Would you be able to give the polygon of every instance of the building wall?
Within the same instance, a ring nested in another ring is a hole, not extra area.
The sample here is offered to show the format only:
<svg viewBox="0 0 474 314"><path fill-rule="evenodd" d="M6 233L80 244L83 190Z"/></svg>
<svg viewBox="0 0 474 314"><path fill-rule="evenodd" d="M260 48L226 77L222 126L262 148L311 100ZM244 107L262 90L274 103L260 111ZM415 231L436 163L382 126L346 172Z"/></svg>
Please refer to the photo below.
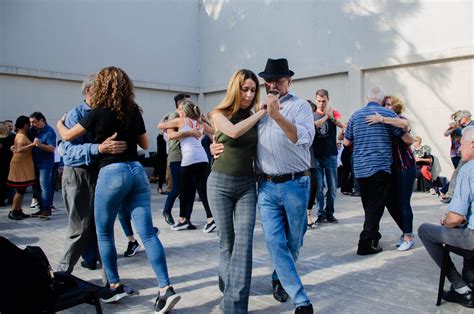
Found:
<svg viewBox="0 0 474 314"><path fill-rule="evenodd" d="M0 8L0 120L31 112L32 105L37 105L53 120L80 100L80 83L85 75L108 65L116 65L125 69L137 87L137 101L145 109L145 119L151 139L157 136L156 124L163 114L173 109L172 95L182 91L192 94L204 111L209 111L222 100L230 76L238 68L248 68L257 73L263 70L268 57L286 57L295 74L291 90L304 99L314 99L314 92L320 88L329 89L332 106L343 114L344 120L364 104L367 87L381 84L408 104L406 115L412 123L413 132L422 136L438 158L443 175L449 176L451 169L449 158L449 140L441 135L449 121L449 114L458 108L473 110L473 68L474 64L473 3L468 0L420 0L416 1L376 0L264 0L260 1L240 0L135 0L74 0L70 1L48 0L1 0Z"/></svg>

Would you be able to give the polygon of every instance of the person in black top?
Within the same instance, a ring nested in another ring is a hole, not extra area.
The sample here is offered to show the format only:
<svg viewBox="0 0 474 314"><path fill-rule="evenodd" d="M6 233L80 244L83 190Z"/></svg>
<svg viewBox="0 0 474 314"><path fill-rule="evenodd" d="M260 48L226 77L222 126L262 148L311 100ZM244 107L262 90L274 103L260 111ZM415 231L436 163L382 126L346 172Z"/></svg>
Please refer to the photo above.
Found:
<svg viewBox="0 0 474 314"><path fill-rule="evenodd" d="M95 220L99 245L99 251L103 262L103 266L111 289L110 295L103 298L103 302L114 302L128 295L127 289L120 281L117 266L117 255L114 240L114 224L119 210L131 216L145 246L149 260L156 275L160 291L155 303L155 313L163 313L172 309L180 299L170 284L164 249L153 228L150 206L151 196L149 181L142 165L138 162L137 145L148 150L148 139L140 107L135 103L133 83L124 71L116 67L106 67L99 72L92 88L91 110L80 122L70 129L66 128L62 122L57 124L58 130L64 140L71 140L84 134L89 131L92 135L94 143L101 143L110 136L117 134L116 140L122 140L127 142L127 148L124 152L113 155L99 155L99 174L97 182L94 204L95 208Z"/></svg>

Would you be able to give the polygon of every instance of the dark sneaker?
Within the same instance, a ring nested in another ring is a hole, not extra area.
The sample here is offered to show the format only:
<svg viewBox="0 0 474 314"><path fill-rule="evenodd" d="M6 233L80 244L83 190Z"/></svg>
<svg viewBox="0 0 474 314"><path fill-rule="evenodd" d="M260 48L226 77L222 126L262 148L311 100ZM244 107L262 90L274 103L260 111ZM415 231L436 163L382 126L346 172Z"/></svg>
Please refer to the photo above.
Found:
<svg viewBox="0 0 474 314"><path fill-rule="evenodd" d="M21 212L18 210L13 210L9 212L8 217L9 219L16 220L21 220L23 219L21 215Z"/></svg>
<svg viewBox="0 0 474 314"><path fill-rule="evenodd" d="M198 228L193 224L192 223L192 222L188 220L188 224L189 224L187 228L189 230L195 230Z"/></svg>
<svg viewBox="0 0 474 314"><path fill-rule="evenodd" d="M216 229L216 225L214 220L210 223L208 223L204 226L203 231L205 233L210 233Z"/></svg>
<svg viewBox="0 0 474 314"><path fill-rule="evenodd" d="M474 296L472 291L470 291L465 294L461 294L457 292L451 287L452 288L448 291L443 292L443 294L442 298L447 301L457 303L463 306L471 308L474 308Z"/></svg>
<svg viewBox="0 0 474 314"><path fill-rule="evenodd" d="M30 218L32 216L28 214L26 214L21 210L19 211L20 213L21 218L24 218L22 219L26 218Z"/></svg>
<svg viewBox="0 0 474 314"><path fill-rule="evenodd" d="M163 212L163 215L167 224L171 226L172 226L176 223L175 222L171 214L172 213Z"/></svg>
<svg viewBox="0 0 474 314"><path fill-rule="evenodd" d="M314 222L317 224L321 224L325 222L326 221L326 217L322 216L318 216L317 220Z"/></svg>
<svg viewBox="0 0 474 314"><path fill-rule="evenodd" d="M109 289L109 292L101 298L104 303L109 303L118 301L123 298L129 296L125 290L124 287L124 285L121 285L115 289Z"/></svg>
<svg viewBox="0 0 474 314"><path fill-rule="evenodd" d="M166 291L167 292L163 295L158 295L157 300L156 298L154 309L154 313L159 314L168 312L172 310L174 306L178 303L181 298L182 297L175 293L174 289L170 286Z"/></svg>
<svg viewBox="0 0 474 314"><path fill-rule="evenodd" d="M295 314L313 314L313 308L312 304L308 304L310 305L301 306L297 307L295 311Z"/></svg>
<svg viewBox="0 0 474 314"><path fill-rule="evenodd" d="M39 211L31 215L32 217L36 217L45 219L49 219L51 215L51 211L49 210L39 210Z"/></svg>
<svg viewBox="0 0 474 314"><path fill-rule="evenodd" d="M449 204L451 202L452 198L451 197L447 197L439 201L443 202L441 203Z"/></svg>
<svg viewBox="0 0 474 314"><path fill-rule="evenodd" d="M97 269L97 265L96 264L94 265L90 264L84 260L82 260L80 264L81 266L81 267L91 270L95 270Z"/></svg>
<svg viewBox="0 0 474 314"><path fill-rule="evenodd" d="M337 220L334 216L330 215L332 216L327 216L326 219L327 222L332 223L338 223L338 218Z"/></svg>
<svg viewBox="0 0 474 314"><path fill-rule="evenodd" d="M178 222L171 227L171 230L176 231L184 230L188 228L189 224L188 220L183 222Z"/></svg>
<svg viewBox="0 0 474 314"><path fill-rule="evenodd" d="M140 247L140 245L136 239L134 242L129 241L128 244L127 250L124 252L124 256L127 257L134 256Z"/></svg>

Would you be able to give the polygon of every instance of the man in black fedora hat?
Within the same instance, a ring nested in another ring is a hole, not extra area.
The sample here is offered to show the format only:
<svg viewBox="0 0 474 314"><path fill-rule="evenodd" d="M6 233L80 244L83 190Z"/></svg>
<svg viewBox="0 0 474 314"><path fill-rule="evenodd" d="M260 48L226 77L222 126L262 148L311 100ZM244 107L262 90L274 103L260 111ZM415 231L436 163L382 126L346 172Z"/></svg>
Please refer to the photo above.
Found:
<svg viewBox="0 0 474 314"><path fill-rule="evenodd" d="M291 296L296 308L295 313L313 313L313 308L296 269L296 262L307 226L306 206L309 198L310 186L310 153L309 148L315 135L315 131L311 106L304 100L289 92L294 72L289 69L287 59L268 59L265 70L258 75L264 79L267 95L262 104L262 108L267 110L268 114L263 117L258 124L258 138L256 163L258 178L258 198L257 203L261 221L270 255L275 269L272 275L273 296L277 301L284 302ZM214 155L218 155L225 148L220 144L213 144L211 150Z"/></svg>

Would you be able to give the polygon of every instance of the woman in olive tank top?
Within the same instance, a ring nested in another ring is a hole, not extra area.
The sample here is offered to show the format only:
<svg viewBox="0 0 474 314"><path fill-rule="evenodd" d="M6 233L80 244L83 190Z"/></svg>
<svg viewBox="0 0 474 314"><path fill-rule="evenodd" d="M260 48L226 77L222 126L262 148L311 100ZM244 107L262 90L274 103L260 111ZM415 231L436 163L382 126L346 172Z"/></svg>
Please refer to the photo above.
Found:
<svg viewBox="0 0 474 314"><path fill-rule="evenodd" d="M266 110L261 110L256 113L252 113L252 108L258 104L259 84L257 76L249 70L238 70L230 79L224 100L214 109L212 116L216 132L215 137L216 142L224 144L225 150L214 162L211 173L208 179L208 200L219 230L220 254L219 279L219 287L224 296L220 306L223 313L246 313L248 309L248 303L252 266L252 244L256 213L256 187L253 161L256 153L257 139L257 130L256 123L266 114Z"/></svg>

